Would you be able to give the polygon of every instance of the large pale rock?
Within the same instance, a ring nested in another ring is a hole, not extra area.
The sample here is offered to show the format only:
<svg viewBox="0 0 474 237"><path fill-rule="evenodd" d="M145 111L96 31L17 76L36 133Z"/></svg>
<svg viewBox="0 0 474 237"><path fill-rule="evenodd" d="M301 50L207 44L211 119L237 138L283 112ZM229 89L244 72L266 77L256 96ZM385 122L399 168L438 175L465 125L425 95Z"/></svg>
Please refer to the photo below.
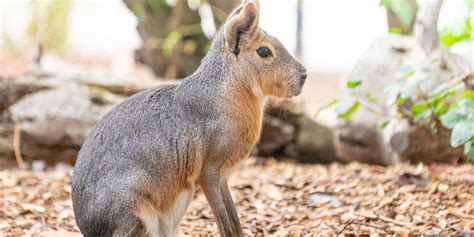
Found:
<svg viewBox="0 0 474 237"><path fill-rule="evenodd" d="M20 127L20 152L25 160L41 159L51 163L64 162L73 163L82 144L95 124L104 114L131 94L162 84L164 81L145 81L135 82L113 79L97 76L90 76L67 74L50 74L39 71L35 71L15 79L0 79L0 98L3 99L0 104L0 162L14 160L14 150L13 141L14 127Z"/></svg>
<svg viewBox="0 0 474 237"><path fill-rule="evenodd" d="M12 119L16 124L21 124L22 131L30 136L39 144L46 145L73 145L80 146L85 140L90 131L97 121L109 110L116 104L124 100L124 97L117 96L110 93L104 92L105 96L93 91L89 87L75 84L71 84L66 86L40 91L36 93L25 96L9 108Z"/></svg>

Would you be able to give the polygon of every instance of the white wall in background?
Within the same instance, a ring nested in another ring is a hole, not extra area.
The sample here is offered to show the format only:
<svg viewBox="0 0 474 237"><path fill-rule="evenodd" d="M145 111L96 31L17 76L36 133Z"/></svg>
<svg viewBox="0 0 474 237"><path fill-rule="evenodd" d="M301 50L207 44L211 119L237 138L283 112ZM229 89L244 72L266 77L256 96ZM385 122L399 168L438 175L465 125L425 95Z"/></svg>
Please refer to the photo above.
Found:
<svg viewBox="0 0 474 237"><path fill-rule="evenodd" d="M125 50L132 50L141 43L135 28L136 24L136 20L132 13L125 6L121 0L74 0L73 8L69 20L69 29L68 48L90 56L112 56ZM0 0L0 16L3 20L3 23L0 27L0 32L5 29L10 37L18 41L23 45L28 43L24 34L29 19L30 9L29 4L31 0Z"/></svg>
<svg viewBox="0 0 474 237"><path fill-rule="evenodd" d="M384 9L378 6L378 0L366 0L362 1L346 0L304 0L304 38L303 42L304 50L304 60L306 65L315 70L348 70L354 63L357 58L368 46L374 37L386 35L387 29ZM281 39L284 44L291 49L294 50L296 19L296 0L261 0L262 10L262 28L265 28L270 33Z"/></svg>

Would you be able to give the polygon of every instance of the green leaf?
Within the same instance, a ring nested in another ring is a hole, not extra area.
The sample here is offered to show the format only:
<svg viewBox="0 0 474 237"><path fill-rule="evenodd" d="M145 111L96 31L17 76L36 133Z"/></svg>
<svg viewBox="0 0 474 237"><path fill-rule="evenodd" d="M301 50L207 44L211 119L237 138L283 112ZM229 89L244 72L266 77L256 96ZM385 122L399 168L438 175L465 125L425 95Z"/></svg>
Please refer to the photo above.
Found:
<svg viewBox="0 0 474 237"><path fill-rule="evenodd" d="M442 124L444 127L452 129L457 123L464 121L468 118L467 115L464 114L458 111L460 110L457 109L452 109L445 114L440 117L440 120Z"/></svg>
<svg viewBox="0 0 474 237"><path fill-rule="evenodd" d="M439 34L441 39L442 45L445 47L450 47L455 44L462 41L470 40L472 35L474 34L474 30L470 23L471 21L471 17L466 17L463 21L445 29L441 30Z"/></svg>
<svg viewBox="0 0 474 237"><path fill-rule="evenodd" d="M386 120L380 125L380 129L384 130L382 129L384 129L390 124L391 120Z"/></svg>
<svg viewBox="0 0 474 237"><path fill-rule="evenodd" d="M411 112L416 116L420 115L422 113L428 108L428 103L424 102L420 103L419 103L415 105L411 108Z"/></svg>
<svg viewBox="0 0 474 237"><path fill-rule="evenodd" d="M349 89L353 89L359 86L362 82L362 80L358 79L354 80L352 80L347 82L346 87Z"/></svg>
<svg viewBox="0 0 474 237"><path fill-rule="evenodd" d="M388 31L390 34L399 35L401 35L402 32L400 28L396 27L390 27Z"/></svg>
<svg viewBox="0 0 474 237"><path fill-rule="evenodd" d="M435 114L437 115L441 115L445 114L448 109L446 99L448 95L446 92L445 94L434 96L432 96L430 97L428 102L433 109Z"/></svg>
<svg viewBox="0 0 474 237"><path fill-rule="evenodd" d="M474 141L470 141L464 144L464 155L466 155L470 160L474 162Z"/></svg>
<svg viewBox="0 0 474 237"><path fill-rule="evenodd" d="M143 4L139 3L134 3L132 6L132 12L135 14L139 21L143 20L144 19L146 15L145 10Z"/></svg>
<svg viewBox="0 0 474 237"><path fill-rule="evenodd" d="M406 102L407 99L405 98L399 97L396 101L396 105L400 105Z"/></svg>
<svg viewBox="0 0 474 237"><path fill-rule="evenodd" d="M464 99L474 99L474 90L467 90L463 92L462 97Z"/></svg>
<svg viewBox="0 0 474 237"><path fill-rule="evenodd" d="M320 107L316 112L315 116L318 116L320 112L321 112L337 104L340 101L337 99L335 99L326 104Z"/></svg>
<svg viewBox="0 0 474 237"><path fill-rule="evenodd" d="M366 99L368 103L373 104L377 103L379 100L379 96L374 96L374 95L370 93L366 93L365 95L365 99Z"/></svg>
<svg viewBox="0 0 474 237"><path fill-rule="evenodd" d="M181 34L179 32L175 31L173 31L168 34L163 43L163 54L168 57L169 56L171 55L176 44L180 42L182 38Z"/></svg>
<svg viewBox="0 0 474 237"><path fill-rule="evenodd" d="M360 105L360 103L354 100L346 100L342 102L341 102L336 109L336 113L338 116L338 118L347 119L348 119L359 109Z"/></svg>
<svg viewBox="0 0 474 237"><path fill-rule="evenodd" d="M431 108L427 102L421 102L423 103L419 103L413 106L411 109L412 114L415 116L415 122L419 122L428 119L432 116L433 112Z"/></svg>
<svg viewBox="0 0 474 237"><path fill-rule="evenodd" d="M445 114L448 109L442 101L438 102L437 102L434 107L434 113L438 115L442 115Z"/></svg>
<svg viewBox="0 0 474 237"><path fill-rule="evenodd" d="M416 116L415 117L415 122L419 122L424 121L428 119L433 115L433 111L430 109L428 109L424 111Z"/></svg>
<svg viewBox="0 0 474 237"><path fill-rule="evenodd" d="M467 142L472 139L473 139L474 135L474 121L462 121L464 122L457 123L452 130L451 137L451 144L453 147L457 147Z"/></svg>

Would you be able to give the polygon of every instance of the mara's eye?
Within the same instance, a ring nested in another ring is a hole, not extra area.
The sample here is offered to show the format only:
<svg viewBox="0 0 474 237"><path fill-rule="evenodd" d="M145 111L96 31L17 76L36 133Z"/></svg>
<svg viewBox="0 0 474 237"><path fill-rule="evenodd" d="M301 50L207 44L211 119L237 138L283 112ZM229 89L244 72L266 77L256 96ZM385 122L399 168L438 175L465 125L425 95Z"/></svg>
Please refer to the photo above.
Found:
<svg viewBox="0 0 474 237"><path fill-rule="evenodd" d="M272 56L272 54L271 50L267 47L264 46L259 48L258 47L257 52L260 57L266 58L270 56Z"/></svg>

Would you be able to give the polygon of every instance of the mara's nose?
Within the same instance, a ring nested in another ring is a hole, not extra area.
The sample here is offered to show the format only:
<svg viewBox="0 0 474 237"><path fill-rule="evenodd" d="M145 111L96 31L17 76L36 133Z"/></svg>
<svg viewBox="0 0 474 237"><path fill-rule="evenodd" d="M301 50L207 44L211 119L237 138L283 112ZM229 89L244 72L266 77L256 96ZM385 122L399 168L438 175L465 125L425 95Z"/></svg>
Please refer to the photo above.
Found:
<svg viewBox="0 0 474 237"><path fill-rule="evenodd" d="M306 80L307 77L307 73L305 72L303 73L302 73L300 77L302 80Z"/></svg>

